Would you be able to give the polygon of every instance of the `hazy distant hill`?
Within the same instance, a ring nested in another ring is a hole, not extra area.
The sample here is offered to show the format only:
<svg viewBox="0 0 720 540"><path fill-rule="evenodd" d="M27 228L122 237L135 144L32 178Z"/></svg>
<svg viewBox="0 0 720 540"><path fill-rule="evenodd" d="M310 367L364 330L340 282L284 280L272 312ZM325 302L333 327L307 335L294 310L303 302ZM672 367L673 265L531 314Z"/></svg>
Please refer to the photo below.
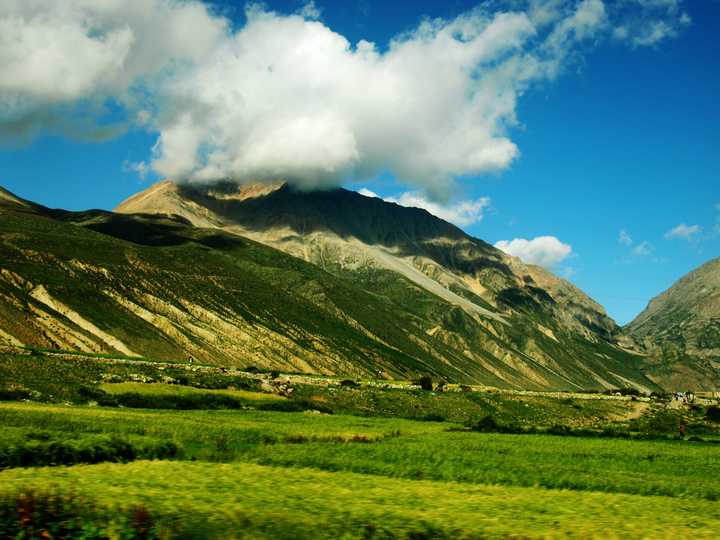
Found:
<svg viewBox="0 0 720 540"><path fill-rule="evenodd" d="M670 288L652 300L644 311L624 329L637 345L649 355L652 361L650 373L662 383L672 387L720 388L720 258L716 258L683 277Z"/></svg>

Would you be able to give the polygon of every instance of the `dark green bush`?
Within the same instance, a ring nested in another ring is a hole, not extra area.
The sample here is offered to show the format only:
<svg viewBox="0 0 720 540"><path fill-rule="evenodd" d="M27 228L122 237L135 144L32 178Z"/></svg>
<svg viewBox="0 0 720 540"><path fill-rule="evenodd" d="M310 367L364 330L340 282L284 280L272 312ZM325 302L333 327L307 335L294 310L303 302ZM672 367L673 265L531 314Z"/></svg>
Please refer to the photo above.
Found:
<svg viewBox="0 0 720 540"><path fill-rule="evenodd" d="M306 399L295 399L291 400L275 401L261 404L257 408L264 411L293 412L301 412L309 410L315 410L321 412L321 413L332 414L333 410L328 407L314 401Z"/></svg>
<svg viewBox="0 0 720 540"><path fill-rule="evenodd" d="M445 422L446 418L443 416L439 414L435 413L429 413L420 418L424 421L435 422Z"/></svg>
<svg viewBox="0 0 720 540"><path fill-rule="evenodd" d="M716 423L720 423L720 407L714 405L709 407L708 407L705 413L705 417L709 420Z"/></svg>
<svg viewBox="0 0 720 540"><path fill-rule="evenodd" d="M162 441L139 447L117 437L94 437L82 439L58 440L50 440L44 437L39 438L31 436L22 442L0 448L0 469L16 467L69 465L80 463L126 462L141 458L150 459L168 459L178 457L181 453L181 449L173 441Z"/></svg>
<svg viewBox="0 0 720 540"><path fill-rule="evenodd" d="M572 434L572 430L569 426L563 425L558 425L556 424L547 429L547 433L552 435L567 436Z"/></svg>
<svg viewBox="0 0 720 540"><path fill-rule="evenodd" d="M486 433L528 433L532 430L521 427L523 426L500 424L490 415L484 417L475 424L471 426L471 430L474 431Z"/></svg>
<svg viewBox="0 0 720 540"><path fill-rule="evenodd" d="M412 383L419 386L424 390L429 391L433 390L433 382L431 376L426 375L419 378Z"/></svg>
<svg viewBox="0 0 720 540"><path fill-rule="evenodd" d="M214 394L180 395L163 395L143 394L130 392L116 395L115 400L117 404L125 407L136 408L170 409L181 410L228 409L240 409L246 406L244 402L233 397L229 396Z"/></svg>
<svg viewBox="0 0 720 540"><path fill-rule="evenodd" d="M22 389L6 389L0 388L0 401L17 401L31 398L31 394L29 391Z"/></svg>

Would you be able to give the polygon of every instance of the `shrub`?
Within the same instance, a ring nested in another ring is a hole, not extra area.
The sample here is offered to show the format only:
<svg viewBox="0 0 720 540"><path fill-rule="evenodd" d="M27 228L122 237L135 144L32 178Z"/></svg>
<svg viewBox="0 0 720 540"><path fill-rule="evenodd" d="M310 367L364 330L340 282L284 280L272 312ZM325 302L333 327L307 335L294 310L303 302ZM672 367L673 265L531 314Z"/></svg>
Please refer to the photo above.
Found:
<svg viewBox="0 0 720 540"><path fill-rule="evenodd" d="M309 410L316 410L322 413L332 414L333 410L319 403L305 399L295 399L291 400L286 400L263 403L257 407L258 410L284 412L303 412Z"/></svg>
<svg viewBox="0 0 720 540"><path fill-rule="evenodd" d="M31 434L26 441L5 447L0 447L0 469L15 467L70 465L79 463L126 462L140 458L153 459L166 459L178 457L181 453L180 447L172 441L162 441L139 447L117 437L95 437L83 439L67 440L51 440L43 434Z"/></svg>
<svg viewBox="0 0 720 540"><path fill-rule="evenodd" d="M115 399L118 404L126 407L135 408L142 408L188 410L217 409L241 409L245 404L241 401L231 396L212 394L164 395L143 394L132 392L115 395Z"/></svg>
<svg viewBox="0 0 720 540"><path fill-rule="evenodd" d="M155 518L147 508L141 505L133 507L110 519L91 502L71 494L29 492L0 496L0 537L21 540L44 538L98 540L107 540L111 538L146 540L154 540L160 537Z"/></svg>
<svg viewBox="0 0 720 540"><path fill-rule="evenodd" d="M705 412L705 416L710 422L720 423L720 407L714 405L707 408Z"/></svg>
<svg viewBox="0 0 720 540"><path fill-rule="evenodd" d="M22 389L0 389L0 401L17 401L26 399L30 399L32 395L29 391Z"/></svg>
<svg viewBox="0 0 720 540"><path fill-rule="evenodd" d="M505 425L499 423L490 415L484 417L471 427L472 431L487 433L527 433L530 431L516 425Z"/></svg>
<svg viewBox="0 0 720 540"><path fill-rule="evenodd" d="M445 422L447 419L443 416L439 414L435 413L428 413L421 418L421 420L425 421L434 422Z"/></svg>
<svg viewBox="0 0 720 540"><path fill-rule="evenodd" d="M0 498L0 534L4 538L26 539L41 538L81 538L91 540L110 538L102 530L91 525L92 518L98 516L94 506L87 502L72 495L33 493L20 493L13 495L6 495Z"/></svg>
<svg viewBox="0 0 720 540"><path fill-rule="evenodd" d="M547 433L553 435L564 436L573 435L571 428L565 425L560 425L556 424L547 429Z"/></svg>
<svg viewBox="0 0 720 540"><path fill-rule="evenodd" d="M340 387L345 388L356 388L360 387L360 384L352 380L347 379L340 381Z"/></svg>
<svg viewBox="0 0 720 540"><path fill-rule="evenodd" d="M431 376L425 375L412 382L416 385L420 386L422 390L429 391L433 391L433 382Z"/></svg>

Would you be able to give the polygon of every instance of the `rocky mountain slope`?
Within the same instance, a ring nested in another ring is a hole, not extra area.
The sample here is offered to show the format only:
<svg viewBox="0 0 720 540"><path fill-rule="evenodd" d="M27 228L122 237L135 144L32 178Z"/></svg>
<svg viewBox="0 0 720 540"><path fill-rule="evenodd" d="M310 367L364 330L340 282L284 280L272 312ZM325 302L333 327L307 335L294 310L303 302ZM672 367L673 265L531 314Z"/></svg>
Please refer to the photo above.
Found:
<svg viewBox="0 0 720 540"><path fill-rule="evenodd" d="M161 182L123 202L115 211L122 213L180 216L196 226L215 228L257 241L308 261L337 277L347 278L369 290L394 288L400 282L411 285L415 291L447 305L447 316L425 330L437 342L443 342L493 374L494 384L514 384L515 374L508 379L504 371L518 372L525 383L542 387L550 385L579 386L607 387L634 384L622 372L637 369L639 360L612 345L618 328L600 306L572 285L539 267L526 265L421 209L407 208L342 189L311 193L296 191L283 184L241 186L226 184L198 187Z"/></svg>
<svg viewBox="0 0 720 540"><path fill-rule="evenodd" d="M717 389L720 385L720 258L716 258L683 277L670 288L652 300L641 314L624 328L624 332L630 339L630 343L648 355L651 367L648 373L662 384L673 387L703 389Z"/></svg>
<svg viewBox="0 0 720 540"><path fill-rule="evenodd" d="M298 371L359 376L410 377L427 373L450 380L516 388L597 388L633 385L649 389L656 386L641 373L642 359L617 348L604 337L616 330L612 322L574 287L540 269L528 267L421 210L403 208L341 190L316 194L295 193L284 187L225 190L214 197L217 207L177 186L162 183L134 200L159 192L176 198L175 206L157 208L161 213L124 214L99 211L73 212L47 209L3 192L0 198L0 343L176 360L192 358L217 365L256 366ZM238 205L247 204L253 212L235 214Z"/></svg>
<svg viewBox="0 0 720 540"><path fill-rule="evenodd" d="M208 187L183 186L164 181L120 204L115 212L180 215L198 227L215 227L257 240L334 272L360 272L368 267L385 269L398 273L449 302L490 319L502 321L522 304L532 305L538 303L553 311L553 317L562 321L562 325L594 341L599 336L608 340L619 329L602 307L568 282L539 267L525 264L422 209L405 207L343 189L308 193L293 190L285 184L243 186L239 188L233 184L218 184ZM548 293L552 298L543 297L543 292Z"/></svg>

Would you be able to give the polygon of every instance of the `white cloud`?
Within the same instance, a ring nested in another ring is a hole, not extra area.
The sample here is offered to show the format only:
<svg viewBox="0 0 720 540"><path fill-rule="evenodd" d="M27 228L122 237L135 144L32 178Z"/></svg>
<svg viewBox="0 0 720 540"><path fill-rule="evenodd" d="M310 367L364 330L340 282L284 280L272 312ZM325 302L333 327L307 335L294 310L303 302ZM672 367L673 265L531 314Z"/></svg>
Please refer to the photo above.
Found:
<svg viewBox="0 0 720 540"><path fill-rule="evenodd" d="M530 240L519 238L514 239L510 241L502 240L495 243L495 247L511 255L518 257L525 263L538 265L549 268L554 266L566 259L572 254L572 246L562 243L560 240L553 236L541 236Z"/></svg>
<svg viewBox="0 0 720 540"><path fill-rule="evenodd" d="M429 200L419 192L406 192L396 197L389 197L384 200L396 203L403 206L410 207L421 208L438 217L459 226L469 226L482 220L483 216L483 211L490 206L490 200L487 196L478 199L461 201L454 204L439 204Z"/></svg>
<svg viewBox="0 0 720 540"><path fill-rule="evenodd" d="M385 50L363 39L354 44L319 21L320 12L314 1L307 1L296 15L281 15L250 3L245 26L237 29L198 0L2 0L0 9L0 138L30 139L43 129L100 139L114 136L133 122L159 134L149 164L157 173L174 179L202 181L229 178L239 181L284 179L307 188L333 186L349 180L360 181L387 171L435 199L443 200L456 177L486 173L507 168L520 153L508 132L516 123L517 100L532 83L554 78L572 59L619 27L625 27L626 40L661 40L637 29L664 24L663 37L674 33L684 12L668 0L626 0L622 10L598 0L518 0L507 3L489 3L448 20L423 20L417 27L394 38ZM107 103L126 111L126 121L103 126Z"/></svg>
<svg viewBox="0 0 720 540"><path fill-rule="evenodd" d="M644 241L634 247L632 251L633 255L640 257L647 256L653 253L654 248L648 241Z"/></svg>
<svg viewBox="0 0 720 540"><path fill-rule="evenodd" d="M676 37L682 29L690 25L692 21L690 16L682 8L682 0L624 0L611 5L619 12L626 12L623 23L616 26L613 31L613 35L616 39L629 42L633 47L654 46L663 40ZM628 8L637 8L627 13Z"/></svg>
<svg viewBox="0 0 720 540"><path fill-rule="evenodd" d="M366 188L362 188L357 191L357 192L362 195L367 197L374 198L380 198L378 194Z"/></svg>
<svg viewBox="0 0 720 540"><path fill-rule="evenodd" d="M90 0L3 0L0 5L0 137L9 140L29 140L42 129L73 134L81 129L87 130L93 121L107 112L102 106L105 99L112 98L130 109L138 107L146 92L133 93L130 88L141 80L148 84L172 66L199 61L225 39L227 22L210 14L201 2L173 0L109 0L101 2ZM78 122L78 116L84 116L86 120Z"/></svg>
<svg viewBox="0 0 720 540"><path fill-rule="evenodd" d="M484 197L473 200L466 200L451 204L441 204L428 200L422 193L416 192L405 192L397 196L382 198L387 202L391 202L404 206L424 209L435 216L461 227L469 226L482 220L484 210L491 205L489 197ZM378 194L366 188L361 188L357 192L367 197L376 198L381 198Z"/></svg>
<svg viewBox="0 0 720 540"><path fill-rule="evenodd" d="M632 245L633 241L631 236L629 234L625 229L622 229L619 234L618 238L618 242L623 245L628 246Z"/></svg>
<svg viewBox="0 0 720 540"><path fill-rule="evenodd" d="M524 13L485 14L477 10L451 21L426 21L413 31L396 38L385 53L379 52L373 44L362 40L354 46L320 22L297 16L284 16L254 8L248 12L248 23L210 59L178 80L165 97L167 108L176 113L158 120L160 134L152 166L162 175L201 181L221 177L249 180L285 179L308 188L336 185L344 180L372 178L388 168L401 180L440 196L458 175L477 174L505 168L518 154L517 146L505 135L507 125L514 123L516 97L529 79L541 77L537 61L523 58L520 51L536 32Z"/></svg>
<svg viewBox="0 0 720 540"><path fill-rule="evenodd" d="M683 223L681 223L669 231L665 234L665 238L668 239L678 238L683 239L690 241L693 236L701 232L702 228L698 225L693 225L689 226Z"/></svg>

